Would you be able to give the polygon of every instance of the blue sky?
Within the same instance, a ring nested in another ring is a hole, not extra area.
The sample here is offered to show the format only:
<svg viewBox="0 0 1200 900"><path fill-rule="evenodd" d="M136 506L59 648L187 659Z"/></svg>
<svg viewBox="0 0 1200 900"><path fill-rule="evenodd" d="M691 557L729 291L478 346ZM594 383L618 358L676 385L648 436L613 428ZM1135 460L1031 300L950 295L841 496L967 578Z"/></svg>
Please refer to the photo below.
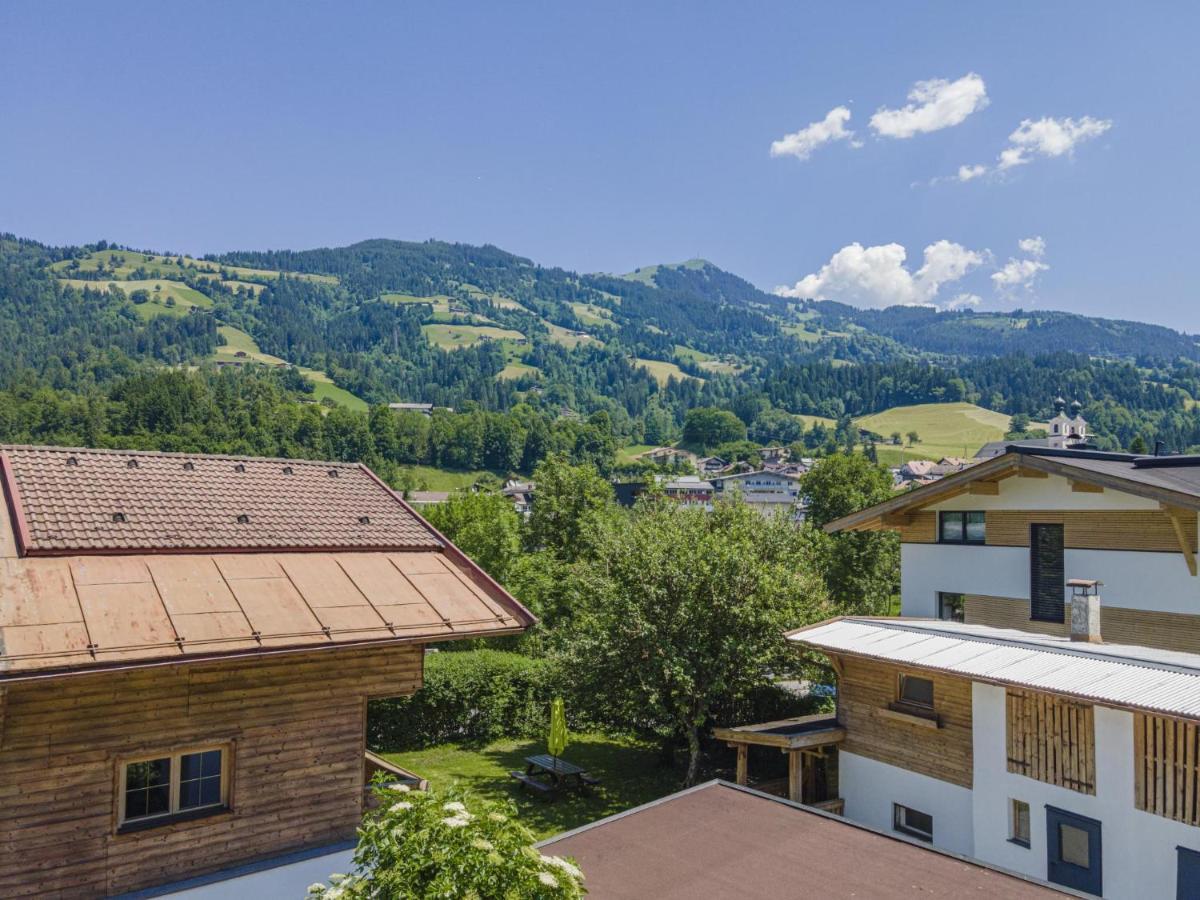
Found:
<svg viewBox="0 0 1200 900"><path fill-rule="evenodd" d="M644 264L703 256L767 289L800 283L799 291L874 305L897 302L1064 309L1200 329L1194 241L1200 163L1194 38L1200 27L1196 4L1008 3L1004 4L388 3L70 4L6 0L0 14L0 229L55 243L109 241L177 252L338 245L369 237L489 242L541 262L584 271L627 271ZM812 147L809 125L855 134ZM807 158L770 152L791 133L782 148L813 148ZM988 166L986 174L959 182L960 166ZM1024 163L996 171L1006 148Z"/></svg>

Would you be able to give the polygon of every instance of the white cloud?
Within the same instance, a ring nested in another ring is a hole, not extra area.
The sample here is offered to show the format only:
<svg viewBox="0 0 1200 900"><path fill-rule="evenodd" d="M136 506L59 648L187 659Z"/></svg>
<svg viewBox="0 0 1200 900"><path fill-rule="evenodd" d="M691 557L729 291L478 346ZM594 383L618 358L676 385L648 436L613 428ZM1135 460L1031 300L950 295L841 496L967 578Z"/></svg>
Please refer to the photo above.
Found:
<svg viewBox="0 0 1200 900"><path fill-rule="evenodd" d="M807 160L813 151L824 144L834 141L850 140L853 147L858 143L853 140L854 133L844 127L851 117L850 110L842 105L831 110L822 121L811 123L806 127L772 142L770 152L771 157L793 156L801 160Z"/></svg>
<svg viewBox="0 0 1200 900"><path fill-rule="evenodd" d="M983 165L960 165L956 179L962 183L984 175L991 171L1000 172L1030 163L1037 157L1058 157L1072 154L1077 146L1107 132L1112 126L1112 120L1100 120L1085 116L1078 120L1070 118L1057 119L1050 117L1035 120L1025 119L1009 136L1010 146L1001 151L993 169Z"/></svg>
<svg viewBox="0 0 1200 900"><path fill-rule="evenodd" d="M987 106L988 102L984 80L974 72L957 80L935 79L916 82L907 97L911 102L901 109L880 108L871 118L870 125L878 135L895 138L910 138L916 134L932 132L960 124L971 114Z"/></svg>
<svg viewBox="0 0 1200 900"><path fill-rule="evenodd" d="M818 272L806 276L791 287L778 287L775 292L782 296L810 299L828 299L863 306L880 308L893 305L927 305L933 303L942 285L958 281L984 261L985 255L947 240L942 240L925 247L922 267L913 274L905 265L907 255L904 247L897 243L867 247L855 242L838 250Z"/></svg>
<svg viewBox="0 0 1200 900"><path fill-rule="evenodd" d="M1046 246L1045 240L1040 235L1018 240L1018 246L1021 251L1034 257L1039 259L1045 254Z"/></svg>
<svg viewBox="0 0 1200 900"><path fill-rule="evenodd" d="M1032 290L1034 282L1040 274L1051 267L1038 259L1016 259L1010 258L999 271L991 272L991 282L1001 294L1013 294L1021 290Z"/></svg>
<svg viewBox="0 0 1200 900"><path fill-rule="evenodd" d="M982 298L976 294L968 293L960 293L948 301L942 304L941 308L948 311L979 307L982 302Z"/></svg>

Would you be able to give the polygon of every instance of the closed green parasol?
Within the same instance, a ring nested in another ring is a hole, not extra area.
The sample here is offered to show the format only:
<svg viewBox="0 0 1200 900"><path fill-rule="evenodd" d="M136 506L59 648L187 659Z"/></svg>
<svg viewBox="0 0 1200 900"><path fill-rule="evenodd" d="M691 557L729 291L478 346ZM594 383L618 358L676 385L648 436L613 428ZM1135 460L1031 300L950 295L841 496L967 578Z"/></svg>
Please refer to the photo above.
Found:
<svg viewBox="0 0 1200 900"><path fill-rule="evenodd" d="M552 701L551 707L550 728L548 744L548 751L557 760L567 745L568 737L564 706L562 698L557 698Z"/></svg>

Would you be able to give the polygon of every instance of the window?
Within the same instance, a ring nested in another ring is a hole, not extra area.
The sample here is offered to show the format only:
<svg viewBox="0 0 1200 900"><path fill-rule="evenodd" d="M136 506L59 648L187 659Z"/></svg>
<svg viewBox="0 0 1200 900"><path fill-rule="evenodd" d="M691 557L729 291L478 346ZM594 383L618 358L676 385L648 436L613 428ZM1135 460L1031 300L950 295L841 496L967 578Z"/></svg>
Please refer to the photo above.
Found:
<svg viewBox="0 0 1200 900"><path fill-rule="evenodd" d="M228 800L227 766L229 755L227 747L211 747L154 758L125 762L122 768L119 819L121 828L146 826L173 820L182 815L193 815L226 807Z"/></svg>
<svg viewBox="0 0 1200 900"><path fill-rule="evenodd" d="M894 814L894 830L901 833L926 841L932 842L933 837L933 816L898 804L893 804Z"/></svg>
<svg viewBox="0 0 1200 900"><path fill-rule="evenodd" d="M944 543L969 544L985 544L985 512L977 512L940 512L939 517L939 542Z"/></svg>
<svg viewBox="0 0 1200 900"><path fill-rule="evenodd" d="M931 679L909 675L901 674L899 682L899 693L898 702L907 707L914 707L924 710L932 710L934 706L934 687Z"/></svg>
<svg viewBox="0 0 1200 900"><path fill-rule="evenodd" d="M1010 822L1009 841L1029 849L1030 846L1030 808L1027 802L1015 799L1011 799L1010 804Z"/></svg>
<svg viewBox="0 0 1200 900"><path fill-rule="evenodd" d="M942 620L958 622L965 622L965 597L962 593L938 592L938 617Z"/></svg>

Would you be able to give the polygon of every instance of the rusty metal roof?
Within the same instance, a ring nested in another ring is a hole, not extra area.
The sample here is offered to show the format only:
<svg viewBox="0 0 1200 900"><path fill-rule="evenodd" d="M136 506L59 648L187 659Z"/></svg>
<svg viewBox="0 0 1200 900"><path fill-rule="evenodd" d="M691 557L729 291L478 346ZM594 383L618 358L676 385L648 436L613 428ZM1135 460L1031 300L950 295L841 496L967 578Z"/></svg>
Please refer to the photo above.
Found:
<svg viewBox="0 0 1200 900"><path fill-rule="evenodd" d="M1049 885L894 834L885 833L799 804L716 780L676 793L541 842L538 847L545 854L575 858L585 875L589 895L626 900L692 900L703 897L812 897L906 898L1048 898L1064 896Z"/></svg>
<svg viewBox="0 0 1200 900"><path fill-rule="evenodd" d="M36 448L3 448L5 503L0 502L0 681L49 676L115 666L175 664L222 656L344 647L367 642L424 642L519 632L535 621L530 613L363 467L329 463ZM218 512L204 509L202 494L190 479L198 474L213 483L213 508L227 512L243 501L251 520L228 529ZM128 496L126 522L103 521L97 511ZM199 528L180 530L189 515L213 524L208 540ZM359 509L371 522L347 526L342 520ZM128 535L109 527L131 524ZM266 527L255 529L258 514Z"/></svg>
<svg viewBox="0 0 1200 900"><path fill-rule="evenodd" d="M229 456L17 446L0 447L4 484L14 516L18 545L24 555L62 555L78 552L310 549L343 550L384 549L436 549L442 544L403 503L364 466L353 464Z"/></svg>

